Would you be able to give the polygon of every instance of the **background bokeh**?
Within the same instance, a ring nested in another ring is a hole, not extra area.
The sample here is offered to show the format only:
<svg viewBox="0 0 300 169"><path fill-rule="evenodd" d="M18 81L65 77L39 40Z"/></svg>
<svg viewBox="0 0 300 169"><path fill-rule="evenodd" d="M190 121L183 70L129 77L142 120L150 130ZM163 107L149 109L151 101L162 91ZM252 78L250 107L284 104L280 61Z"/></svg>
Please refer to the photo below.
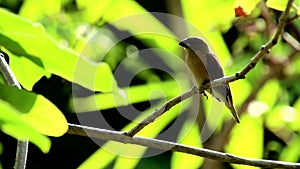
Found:
<svg viewBox="0 0 300 169"><path fill-rule="evenodd" d="M109 128L117 131L130 129L137 122L168 100L189 89L192 85L193 77L187 76L188 72L180 61L184 56L184 52L177 44L180 39L190 36L200 36L208 42L222 64L226 75L233 75L244 67L263 45L271 39L286 1L277 4L272 1L208 0L154 0L150 1L112 0L25 0L2 0L0 4L3 9L0 14L0 48L9 54L11 67L24 90L32 91L45 97L61 111L69 123L82 124L81 119L87 119L85 125L103 128L107 127L102 122L109 124ZM203 147L247 157L299 162L300 150L300 98L299 78L300 74L299 50L300 22L298 18L287 25L280 41L262 61L243 79L230 83L233 95L234 103L241 112L241 124L235 126L228 109L222 109L222 105L210 97L202 100L196 96L176 106L152 124L138 134L145 137L157 137L163 139L199 147ZM99 141L84 137L66 134L53 138L50 133L51 149L45 155L36 144L29 144L27 168L174 168L251 168L255 167L232 165L173 152L160 152L150 156L151 151L137 146L125 146L118 143ZM13 168L17 141L4 130L3 124L10 123L0 118L2 132L0 134L1 150L0 161L3 168ZM236 17L236 8L241 8L248 16ZM131 149L136 159L122 156ZM111 152L109 146L117 147L122 155ZM87 82L91 71L95 80ZM87 65L80 66L81 60L88 60ZM300 12L292 10L291 17ZM124 91L130 99L123 98ZM98 121L99 114L104 121ZM96 73L97 67L102 71ZM183 23L177 19L182 17ZM294 5L300 5L299 0ZM134 15L138 17L129 18Z"/></svg>

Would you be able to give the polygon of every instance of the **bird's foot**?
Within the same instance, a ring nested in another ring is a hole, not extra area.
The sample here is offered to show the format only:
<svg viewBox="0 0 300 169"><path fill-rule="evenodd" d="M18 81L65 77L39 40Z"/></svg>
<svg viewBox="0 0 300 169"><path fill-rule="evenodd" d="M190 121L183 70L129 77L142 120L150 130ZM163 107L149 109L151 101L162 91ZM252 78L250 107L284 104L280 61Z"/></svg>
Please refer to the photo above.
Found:
<svg viewBox="0 0 300 169"><path fill-rule="evenodd" d="M205 92L206 91L204 91L200 93L204 95L203 96L207 99L205 100L208 100L208 97L206 93Z"/></svg>

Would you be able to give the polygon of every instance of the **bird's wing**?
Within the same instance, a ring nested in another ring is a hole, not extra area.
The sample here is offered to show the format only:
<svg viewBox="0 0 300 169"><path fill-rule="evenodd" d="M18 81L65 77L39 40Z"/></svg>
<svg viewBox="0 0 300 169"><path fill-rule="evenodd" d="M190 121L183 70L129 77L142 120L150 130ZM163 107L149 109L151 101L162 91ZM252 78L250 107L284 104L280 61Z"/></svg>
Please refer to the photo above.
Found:
<svg viewBox="0 0 300 169"><path fill-rule="evenodd" d="M211 81L216 79L224 77L224 73L220 63L219 62L216 57L213 53L207 53L206 56L207 63L206 66L207 71L209 75Z"/></svg>
<svg viewBox="0 0 300 169"><path fill-rule="evenodd" d="M213 53L207 53L206 57L207 61L206 68L209 75L210 81L212 81L216 79L224 77L224 72L219 62L216 57ZM225 84L212 88L212 90L210 90L211 94L219 101L226 102L226 97L230 91L228 91L229 86L226 85L228 84Z"/></svg>

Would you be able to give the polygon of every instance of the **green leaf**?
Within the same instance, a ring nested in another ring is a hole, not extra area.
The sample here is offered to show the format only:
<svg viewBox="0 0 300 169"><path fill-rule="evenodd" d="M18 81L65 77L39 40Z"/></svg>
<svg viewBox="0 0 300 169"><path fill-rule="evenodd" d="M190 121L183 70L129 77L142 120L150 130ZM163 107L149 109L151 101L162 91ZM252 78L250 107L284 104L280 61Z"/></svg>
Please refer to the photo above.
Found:
<svg viewBox="0 0 300 169"><path fill-rule="evenodd" d="M284 11L287 5L288 1L289 0L267 0L266 5L267 7L275 9L280 11ZM298 11L296 11L299 16L300 12L299 8L300 2L300 0L296 0L294 3L294 4L298 9ZM292 9L293 11L293 8Z"/></svg>
<svg viewBox="0 0 300 169"><path fill-rule="evenodd" d="M300 141L300 137L298 133L295 137L293 137L292 141L288 142L290 143L285 147L284 148L281 152L279 158L280 162L281 161L298 162L300 149L299 143Z"/></svg>
<svg viewBox="0 0 300 169"><path fill-rule="evenodd" d="M11 68L19 82L20 83L23 85L21 86L28 90L32 90L33 85L44 76L50 77L51 74L44 69L44 68L40 66L40 60L37 58L35 58L37 62L33 62L34 58L30 59L27 57L21 57L17 56L9 51L6 51L6 52L10 57L10 64L13 65Z"/></svg>
<svg viewBox="0 0 300 169"><path fill-rule="evenodd" d="M279 112L283 112L280 110L284 109L285 106L283 105L278 105L272 109L272 112L269 112L266 117L266 126L269 128L275 129L279 129L286 125L286 124L283 120L282 114Z"/></svg>
<svg viewBox="0 0 300 169"><path fill-rule="evenodd" d="M229 143L226 147L226 152L234 154L239 156L253 158L261 158L263 154L263 128L262 119L260 118L254 118L247 114L244 114L241 118L241 123L237 125L233 128L231 137ZM240 169L249 168L256 168L258 167L245 166L237 165L233 165L235 169L242 168Z"/></svg>
<svg viewBox="0 0 300 169"><path fill-rule="evenodd" d="M252 87L249 81L243 80L239 80L229 84L231 89L232 93L233 100L235 105L239 105L243 103L247 98L251 92L252 91ZM242 91L244 92L239 92Z"/></svg>
<svg viewBox="0 0 300 169"><path fill-rule="evenodd" d="M103 16L104 12L106 12L106 8L107 10L108 6L110 6L114 4L114 2L110 0L103 0L99 1L91 0L76 0L76 3L79 9L82 9L84 12L85 19L89 22L94 23L98 21L101 16Z"/></svg>
<svg viewBox="0 0 300 169"><path fill-rule="evenodd" d="M15 68L16 76L19 77L23 76L20 80L21 85L26 84L26 88L30 90L34 84L33 82L40 78L42 71L37 71L32 78L31 75L25 75L21 71L25 68L29 70L33 63L40 67L41 69L45 69L45 76L49 72L61 76L67 80L72 81L92 90L106 92L110 92L118 87L116 82L108 65L103 62L99 64L83 57L79 57L79 54L69 49L60 46L48 35L40 24L30 22L30 21L6 11L0 8L0 18L7 18L0 21L0 27L1 31L0 36L0 44L16 56L19 57L25 57L32 62L22 60L23 66L20 67L21 70L16 70L19 67L14 67L14 62L10 65Z"/></svg>
<svg viewBox="0 0 300 169"><path fill-rule="evenodd" d="M90 156L89 157L87 160L78 167L76 168L81 169L89 169L100 168L104 168L109 164L116 158L116 154L109 152L111 151L106 151L103 146L103 148L99 149ZM112 143L116 143L114 142L109 142L105 145L112 144L113 147L115 145ZM101 159L101 162L99 162L99 159Z"/></svg>
<svg viewBox="0 0 300 169"><path fill-rule="evenodd" d="M59 12L60 12L61 6L61 0L42 0L44 1L36 0L26 0L22 5L20 10L19 15L33 20L37 20L42 18L43 16L48 15L53 15Z"/></svg>
<svg viewBox="0 0 300 169"><path fill-rule="evenodd" d="M300 72L300 68L299 70L300 64L300 60L296 59L298 60L293 61L290 65L289 68L289 72L292 74L299 74ZM300 55L300 53L299 52L296 56L295 54L295 57L299 57Z"/></svg>
<svg viewBox="0 0 300 169"><path fill-rule="evenodd" d="M121 30L129 31L133 35L137 38L141 40L150 47L154 47L162 49L178 54L179 52L178 42L176 36L165 26L150 13L141 6L135 1L129 0L103 0L99 1L89 0L77 0L78 6L84 10L86 16L90 22L94 23L97 21L101 20L112 25ZM166 17L166 13L162 16ZM165 63L168 64L168 62Z"/></svg>
<svg viewBox="0 0 300 169"><path fill-rule="evenodd" d="M183 10L184 17L197 27L200 31L204 31L205 36L208 36L205 34L211 32L209 33L215 32L215 29L219 29L226 30L231 26L231 22L234 17L235 17L234 8L234 1L232 0L226 1L220 0L208 1L204 1L192 0L188 1L182 0L181 2ZM219 12L222 11L222 13ZM214 29L214 30L214 31L211 30Z"/></svg>
<svg viewBox="0 0 300 169"><path fill-rule="evenodd" d="M140 159L127 160L128 156L136 158L141 158L144 153L147 149L147 148L141 146L131 145L125 145L121 143L117 143L109 141L105 144L85 161L78 167L82 169L85 168L102 168L111 163L115 159L119 162L115 165L119 166L115 168L117 168L122 165L124 166L127 161L126 166L134 167ZM157 119L152 123L151 123L136 135L146 137L151 138L156 136L173 120L178 116L178 113L185 111L190 106L189 102L185 102L185 104L179 104L173 107L165 114ZM153 105L154 108L150 109L142 113L132 122L121 130L126 131L132 128L138 122L145 118L148 115L153 112L154 109L162 105L165 102L160 102L159 104ZM98 163L100 157L103 162Z"/></svg>
<svg viewBox="0 0 300 169"><path fill-rule="evenodd" d="M267 0L266 5L271 8L282 11L284 11L286 7L288 0Z"/></svg>
<svg viewBox="0 0 300 169"><path fill-rule="evenodd" d="M101 93L86 97L82 98L73 98L69 104L73 111L77 113L90 111L101 110L132 104L141 102L148 101L151 95L151 99L169 98L175 95L181 93L177 90L178 81L171 80L173 81L158 82L156 83L151 83L143 85L133 86L126 88L121 89L126 93L124 94L128 97L128 101L126 103L121 97L121 99L113 93ZM171 88L172 90L168 90Z"/></svg>
<svg viewBox="0 0 300 169"><path fill-rule="evenodd" d="M256 8L257 4L261 1L259 0L236 0L234 1L234 5L237 9L237 7L241 7L246 14L249 14Z"/></svg>
<svg viewBox="0 0 300 169"><path fill-rule="evenodd" d="M0 122L1 130L5 133L17 139L19 139L23 140L28 139L37 146L45 153L47 153L50 149L51 143L50 139L43 135L31 126L26 120L22 118L21 113L18 109L15 108L10 104L0 99Z"/></svg>
<svg viewBox="0 0 300 169"><path fill-rule="evenodd" d="M183 127L182 126L181 130L177 139L179 144L180 143L186 145L198 147L202 147L200 140L200 134L198 129L197 124L190 120L186 120ZM171 164L171 168L173 169L192 168L198 168L203 162L203 158L194 155L176 152L172 152ZM190 159L188 160L185 159Z"/></svg>
<svg viewBox="0 0 300 169"><path fill-rule="evenodd" d="M277 104L276 107L273 108L272 112L268 112L267 116L266 117L266 126L271 129L276 130L282 129L283 128L287 126L292 129L297 130L299 130L299 118L300 118L298 114L299 114L296 108L282 104Z"/></svg>
<svg viewBox="0 0 300 169"><path fill-rule="evenodd" d="M117 157L116 161L114 165L114 168L123 168L123 166L127 166L125 167L129 169L131 168L134 169L137 165L141 159L142 158L135 158L138 157L142 157L145 152L147 149L148 148L143 146L131 144L116 143L113 145L117 146L115 148L119 149L121 154L125 153L122 151L126 151L127 156L122 156ZM127 158L129 157L134 157L132 158Z"/></svg>
<svg viewBox="0 0 300 169"><path fill-rule="evenodd" d="M295 102L293 106L295 110L296 114L295 112L294 115L292 119L294 119L290 122L289 126L290 126L292 130L296 131L300 131L300 98L298 98L296 102Z"/></svg>
<svg viewBox="0 0 300 169"><path fill-rule="evenodd" d="M280 84L279 84L278 80L270 80L261 88L259 94L258 92L257 100L261 101L265 103L270 107L268 108L272 108L275 104L277 100L281 90L280 88Z"/></svg>
<svg viewBox="0 0 300 169"><path fill-rule="evenodd" d="M41 95L40 95L23 90L20 90L14 87L10 87L5 85L0 85L0 99L7 102L17 110L22 113L20 117L28 123L32 127L36 130L43 134L51 136L61 136L67 131L68 127L67 122L64 116L57 107Z"/></svg>
<svg viewBox="0 0 300 169"><path fill-rule="evenodd" d="M199 36L205 38L207 43L209 43L210 47L216 54L216 55L224 66L224 67L232 62L231 55L226 45L222 36L221 31L226 31L230 28L232 20L234 19L235 15L234 13L233 0L226 1L220 0L209 1L189 0L190 1L185 0L181 0L182 7L185 20L191 24L187 26L188 32L188 36ZM222 11L222 14L219 12Z"/></svg>

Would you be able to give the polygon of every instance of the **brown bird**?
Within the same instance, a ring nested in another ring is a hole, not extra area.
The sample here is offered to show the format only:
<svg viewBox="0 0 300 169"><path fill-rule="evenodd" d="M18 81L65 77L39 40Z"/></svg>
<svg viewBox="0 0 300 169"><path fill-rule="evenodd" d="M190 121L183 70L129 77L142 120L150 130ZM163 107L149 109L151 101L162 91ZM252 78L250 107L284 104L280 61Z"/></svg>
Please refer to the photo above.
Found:
<svg viewBox="0 0 300 169"><path fill-rule="evenodd" d="M198 88L199 87L211 81L224 77L224 72L216 56L210 49L207 44L204 40L197 37L191 37L182 40L179 45L185 48L186 52L185 61L187 65L190 69L193 74L196 80ZM232 94L229 85L226 83L219 86L207 90L211 95L219 101L224 102L226 106L231 112L236 122L238 123L240 122L239 117L233 105Z"/></svg>

